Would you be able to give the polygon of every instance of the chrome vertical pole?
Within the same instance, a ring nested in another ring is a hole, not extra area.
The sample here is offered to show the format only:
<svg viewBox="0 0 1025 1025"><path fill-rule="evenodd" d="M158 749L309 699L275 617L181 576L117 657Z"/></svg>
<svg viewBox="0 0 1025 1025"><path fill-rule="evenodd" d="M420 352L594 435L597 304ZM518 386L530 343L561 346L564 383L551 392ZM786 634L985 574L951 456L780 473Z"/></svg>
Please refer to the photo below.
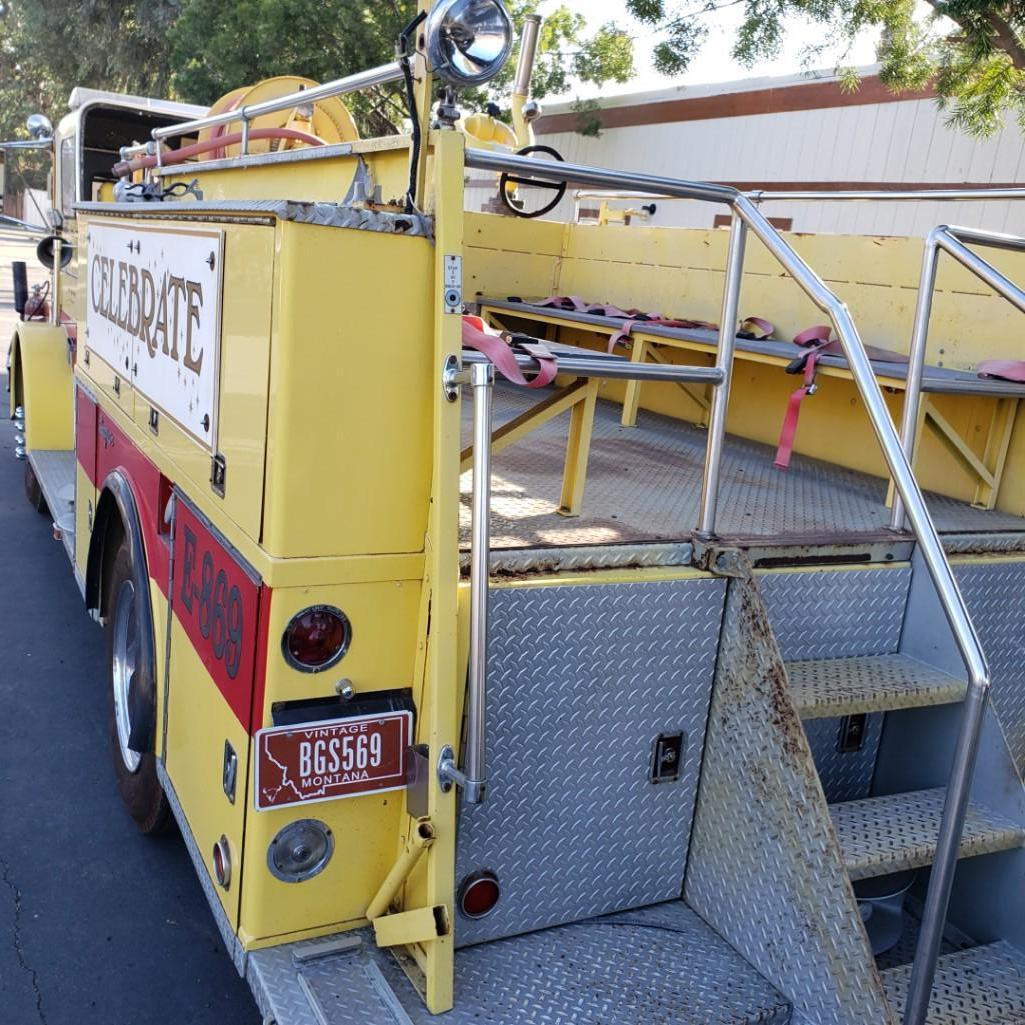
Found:
<svg viewBox="0 0 1025 1025"><path fill-rule="evenodd" d="M470 365L470 378L473 394L473 447L470 594L470 641L464 765L465 781L463 788L464 800L471 805L483 803L486 790L486 693L490 532L492 400L495 377L494 365L490 363Z"/></svg>
<svg viewBox="0 0 1025 1025"><path fill-rule="evenodd" d="M49 315L49 324L56 327L60 322L60 301L59 297L60 285L60 277L63 242L59 236L54 236L52 251L53 266L51 272L50 304Z"/></svg>
<svg viewBox="0 0 1025 1025"><path fill-rule="evenodd" d="M908 462L912 464L917 435L918 419L921 402L921 388L939 252L936 235L944 228L936 228L926 237L911 340L902 419L901 436L902 447ZM893 502L890 521L890 529L896 531L903 530L905 522L904 506L899 492L894 488Z"/></svg>
<svg viewBox="0 0 1025 1025"><path fill-rule="evenodd" d="M709 537L715 534L717 510L719 477L725 433L737 327L739 296L742 278L747 226L734 210L732 216L727 257L721 317L718 335L716 367L723 375L721 383L714 388L711 404L700 504L698 528L699 535Z"/></svg>
<svg viewBox="0 0 1025 1025"><path fill-rule="evenodd" d="M972 681L967 692L939 829L938 839L921 920L921 929L915 951L903 1020L904 1025L925 1025L957 862L989 688Z"/></svg>
<svg viewBox="0 0 1025 1025"><path fill-rule="evenodd" d="M245 156L249 154L250 134L250 122L246 114L244 107L242 111L241 132L241 155Z"/></svg>

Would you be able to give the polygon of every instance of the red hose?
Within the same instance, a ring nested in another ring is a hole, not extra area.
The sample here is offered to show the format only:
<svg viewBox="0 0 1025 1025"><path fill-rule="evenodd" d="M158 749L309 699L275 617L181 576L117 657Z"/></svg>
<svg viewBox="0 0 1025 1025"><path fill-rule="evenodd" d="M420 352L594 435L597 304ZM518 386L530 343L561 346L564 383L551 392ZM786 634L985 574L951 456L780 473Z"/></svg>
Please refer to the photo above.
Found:
<svg viewBox="0 0 1025 1025"><path fill-rule="evenodd" d="M233 145L242 141L242 133L240 132L219 136L162 154L161 165L176 164L203 153ZM249 140L270 139L287 139L300 141L312 146L323 146L324 141L315 136L299 130L286 128L250 129ZM156 166L157 158L155 154L133 158L128 161L121 161L113 166L112 171L117 177L125 177L135 171Z"/></svg>

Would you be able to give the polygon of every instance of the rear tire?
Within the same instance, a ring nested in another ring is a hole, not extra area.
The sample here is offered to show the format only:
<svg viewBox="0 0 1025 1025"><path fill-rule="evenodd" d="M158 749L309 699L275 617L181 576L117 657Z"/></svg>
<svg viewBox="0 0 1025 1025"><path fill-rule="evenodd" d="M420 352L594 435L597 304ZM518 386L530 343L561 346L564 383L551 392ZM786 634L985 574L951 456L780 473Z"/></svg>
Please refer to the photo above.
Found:
<svg viewBox="0 0 1025 1025"><path fill-rule="evenodd" d="M108 664L108 715L111 752L114 772L121 800L141 832L148 835L162 832L170 823L171 811L157 774L155 757L152 752L138 753L127 747L131 727L128 693L132 675L137 671L141 648L140 639L142 629L152 630L152 624L140 622L140 604L136 599L131 549L126 538L121 544L112 563L105 594L106 631Z"/></svg>
<svg viewBox="0 0 1025 1025"><path fill-rule="evenodd" d="M49 511L38 480L30 464L26 461L24 469L24 486L26 497L32 507L42 515L48 515Z"/></svg>

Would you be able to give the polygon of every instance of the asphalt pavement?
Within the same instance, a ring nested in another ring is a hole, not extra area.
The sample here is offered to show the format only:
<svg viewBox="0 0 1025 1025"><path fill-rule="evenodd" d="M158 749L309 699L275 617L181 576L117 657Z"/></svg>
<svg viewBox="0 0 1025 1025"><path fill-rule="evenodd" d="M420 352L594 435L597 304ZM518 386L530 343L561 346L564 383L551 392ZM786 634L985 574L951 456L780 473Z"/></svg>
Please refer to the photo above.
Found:
<svg viewBox="0 0 1025 1025"><path fill-rule="evenodd" d="M87 616L61 543L53 541L48 520L31 509L23 494L23 463L14 459L14 429L6 414L6 380L0 373L0 1025L258 1025L260 1018L246 984L239 978L225 950L180 835L175 831L156 839L140 836L119 802L112 775L106 723L107 702L102 631ZM10 325L10 240L0 237L0 353L5 352Z"/></svg>

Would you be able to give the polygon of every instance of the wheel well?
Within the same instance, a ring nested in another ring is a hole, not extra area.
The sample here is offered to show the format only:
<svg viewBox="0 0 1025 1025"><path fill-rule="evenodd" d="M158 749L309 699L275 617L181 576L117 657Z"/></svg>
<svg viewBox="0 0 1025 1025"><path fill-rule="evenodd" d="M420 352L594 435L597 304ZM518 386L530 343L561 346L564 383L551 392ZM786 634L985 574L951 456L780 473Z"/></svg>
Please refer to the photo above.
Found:
<svg viewBox="0 0 1025 1025"><path fill-rule="evenodd" d="M117 503L112 493L105 488L98 501L87 562L86 587L86 604L88 609L97 611L105 617L109 611L105 608L107 585L114 560L126 534L126 529Z"/></svg>
<svg viewBox="0 0 1025 1025"><path fill-rule="evenodd" d="M10 342L8 358L8 390L10 395L9 411L12 418L16 407L24 404L24 391L22 379L20 348L20 336L16 330Z"/></svg>

